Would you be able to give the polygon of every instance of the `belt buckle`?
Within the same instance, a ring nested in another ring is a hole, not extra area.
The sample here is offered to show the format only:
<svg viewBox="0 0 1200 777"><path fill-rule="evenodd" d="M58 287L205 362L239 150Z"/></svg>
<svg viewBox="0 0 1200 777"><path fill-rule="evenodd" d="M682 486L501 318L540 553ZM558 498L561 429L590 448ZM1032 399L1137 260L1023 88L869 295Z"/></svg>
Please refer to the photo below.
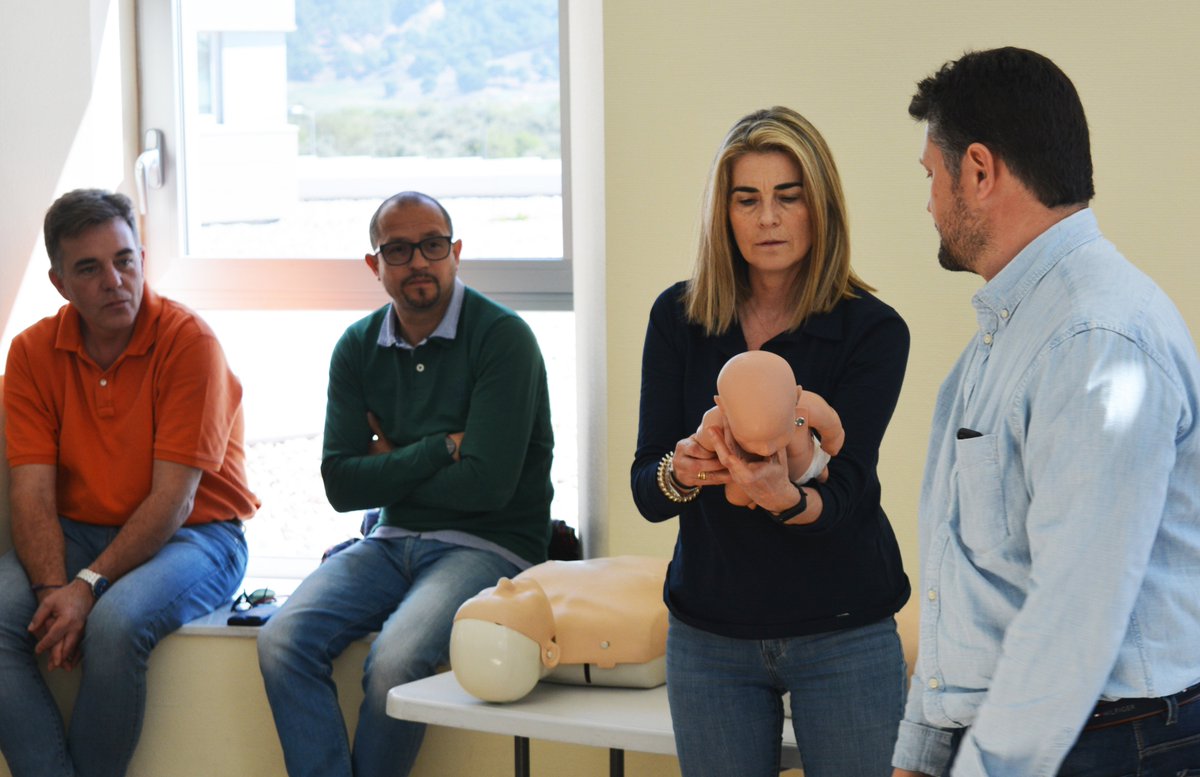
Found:
<svg viewBox="0 0 1200 777"><path fill-rule="evenodd" d="M1101 702L1097 704L1084 727L1084 731L1104 729L1147 718L1163 713L1169 708L1169 700L1174 700L1179 707L1200 698L1200 683L1195 683L1182 690L1165 697L1119 699L1107 702Z"/></svg>

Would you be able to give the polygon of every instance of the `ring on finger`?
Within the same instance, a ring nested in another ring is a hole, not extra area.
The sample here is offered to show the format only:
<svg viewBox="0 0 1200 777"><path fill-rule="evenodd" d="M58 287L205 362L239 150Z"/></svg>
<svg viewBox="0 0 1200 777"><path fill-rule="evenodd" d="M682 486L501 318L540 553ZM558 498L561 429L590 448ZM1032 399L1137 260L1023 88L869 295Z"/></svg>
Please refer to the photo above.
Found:
<svg viewBox="0 0 1200 777"><path fill-rule="evenodd" d="M701 481L705 481L707 477L707 473L704 471L700 471L697 476L697 480Z"/></svg>

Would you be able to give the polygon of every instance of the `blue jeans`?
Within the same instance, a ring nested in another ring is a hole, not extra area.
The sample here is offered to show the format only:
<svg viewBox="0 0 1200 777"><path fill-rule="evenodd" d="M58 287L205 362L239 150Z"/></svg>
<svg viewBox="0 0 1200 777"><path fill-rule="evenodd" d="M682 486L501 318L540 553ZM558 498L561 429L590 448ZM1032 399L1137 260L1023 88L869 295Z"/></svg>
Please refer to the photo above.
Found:
<svg viewBox="0 0 1200 777"><path fill-rule="evenodd" d="M893 617L864 627L786 639L750 640L723 637L691 627L671 616L667 644L667 688L681 770L686 777L773 777L778 774L784 718L782 695L790 691L794 731L806 777L878 777L891 773L890 759L902 715L906 690L906 666Z"/></svg>
<svg viewBox="0 0 1200 777"><path fill-rule="evenodd" d="M153 558L114 582L94 607L87 621L82 646L81 680L68 731L41 673L33 649L36 641L27 629L38 604L29 580L14 551L0 557L0 747L14 777L118 777L125 774L140 735L145 705L145 675L150 651L165 635L227 602L244 575L248 549L240 525L224 522L181 528ZM65 536L67 576L87 566L111 543L119 529L59 519Z"/></svg>
<svg viewBox="0 0 1200 777"><path fill-rule="evenodd" d="M311 574L263 628L258 639L259 662L290 777L388 777L408 775L424 735L424 725L392 719L386 715L386 695L392 687L431 675L447 660L453 616L462 602L502 578L516 575L517 567L494 553L415 537L366 539L334 555ZM380 633L371 646L364 670L364 697L351 750L331 673L331 663L351 642L377 629Z"/></svg>
<svg viewBox="0 0 1200 777"><path fill-rule="evenodd" d="M1168 710L1165 714L1099 730L1081 732L1057 773L1058 777L1185 777L1200 776L1200 700ZM956 731L952 741L952 763L965 731Z"/></svg>

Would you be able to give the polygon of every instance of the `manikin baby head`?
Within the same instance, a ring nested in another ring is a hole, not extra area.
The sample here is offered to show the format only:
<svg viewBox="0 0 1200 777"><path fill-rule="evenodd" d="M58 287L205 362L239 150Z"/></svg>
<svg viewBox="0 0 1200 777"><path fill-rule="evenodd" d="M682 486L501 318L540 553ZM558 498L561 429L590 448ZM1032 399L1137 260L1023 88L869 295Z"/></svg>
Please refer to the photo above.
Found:
<svg viewBox="0 0 1200 777"><path fill-rule="evenodd" d="M538 582L530 578L507 579L503 577L495 587L485 589L462 605L456 614L451 635L450 654L451 665L461 686L471 694L486 701L501 702L514 701L527 695L537 682L558 664L560 655L555 640L555 620L548 597Z"/></svg>
<svg viewBox="0 0 1200 777"><path fill-rule="evenodd" d="M718 375L717 384L718 395L714 399L722 414L730 434L744 452L766 457L786 447L796 430L796 407L800 392L791 367L785 359L768 351L755 350L736 355L727 362Z"/></svg>

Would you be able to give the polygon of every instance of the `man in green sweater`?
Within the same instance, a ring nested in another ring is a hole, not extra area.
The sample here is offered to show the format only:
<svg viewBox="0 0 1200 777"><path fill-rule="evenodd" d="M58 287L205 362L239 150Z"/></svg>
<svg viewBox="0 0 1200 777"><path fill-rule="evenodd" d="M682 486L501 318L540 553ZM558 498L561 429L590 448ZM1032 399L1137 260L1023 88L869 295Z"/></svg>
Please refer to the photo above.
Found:
<svg viewBox="0 0 1200 777"><path fill-rule="evenodd" d="M425 727L388 718L384 708L389 688L430 675L447 660L452 617L461 603L484 588L546 559L549 535L550 471L553 444L544 361L530 328L518 315L463 285L456 275L463 242L454 240L450 216L438 201L419 192L402 192L383 202L370 222L372 252L364 258L392 302L352 325L337 343L331 362L322 469L327 497L339 512L382 507L381 523L364 540L335 555L309 576L262 630L258 642L260 664L290 777L359 777L409 774ZM378 629L365 666L365 696L351 747L330 674L332 661L352 641Z"/></svg>

